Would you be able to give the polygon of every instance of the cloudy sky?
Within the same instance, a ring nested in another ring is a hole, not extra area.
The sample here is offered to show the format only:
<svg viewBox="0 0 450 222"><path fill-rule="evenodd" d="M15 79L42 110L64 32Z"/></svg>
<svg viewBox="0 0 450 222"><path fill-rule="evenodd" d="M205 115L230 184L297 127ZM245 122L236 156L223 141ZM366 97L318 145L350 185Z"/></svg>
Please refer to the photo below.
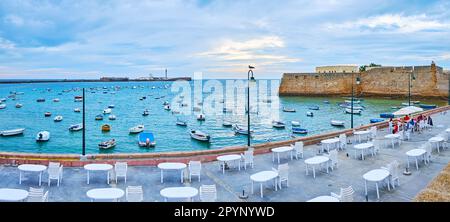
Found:
<svg viewBox="0 0 450 222"><path fill-rule="evenodd" d="M279 78L283 72L304 72L313 71L315 66L333 64L366 64L372 62L388 65L425 65L434 60L440 66L450 69L450 1L414 0L374 0L370 1L350 0L285 0L281 1L269 0L154 0L150 1L92 0L0 0L0 78L98 78L102 76L124 76L135 77L152 75L161 76L167 67L169 76L192 76L193 72L202 72L205 78L246 78L247 65L254 64L256 78Z"/></svg>

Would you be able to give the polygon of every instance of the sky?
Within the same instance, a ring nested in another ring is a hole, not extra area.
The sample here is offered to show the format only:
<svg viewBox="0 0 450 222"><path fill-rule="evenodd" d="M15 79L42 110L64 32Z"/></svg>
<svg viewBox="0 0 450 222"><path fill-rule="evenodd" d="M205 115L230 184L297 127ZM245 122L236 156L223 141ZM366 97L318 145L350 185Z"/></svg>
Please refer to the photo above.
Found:
<svg viewBox="0 0 450 222"><path fill-rule="evenodd" d="M432 60L445 69L450 69L450 0L373 0L369 1L351 0L285 0L281 1L269 0L127 0L0 0L0 79L77 79L81 78L94 79L104 76L111 76L135 78L149 75L162 76L167 67L169 77L182 76L193 76L193 72L202 72L204 78L247 78L248 65L255 66L255 77L261 79L280 78L284 72L313 72L316 66L340 64L364 65L372 62L384 65L430 65Z"/></svg>

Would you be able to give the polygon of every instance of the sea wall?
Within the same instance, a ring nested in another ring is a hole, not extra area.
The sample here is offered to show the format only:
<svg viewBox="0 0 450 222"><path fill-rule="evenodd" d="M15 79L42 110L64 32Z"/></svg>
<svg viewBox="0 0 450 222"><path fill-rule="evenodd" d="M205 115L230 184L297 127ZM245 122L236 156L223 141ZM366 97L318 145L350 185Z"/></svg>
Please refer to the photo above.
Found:
<svg viewBox="0 0 450 222"><path fill-rule="evenodd" d="M347 95L351 94L351 85L356 77L360 77L361 81L360 85L354 85L356 94L364 96L408 96L408 85L411 72L415 78L412 82L411 94L416 97L429 97L446 98L448 95L448 88L449 72L444 72L441 67L432 65L430 66L398 67L383 67L371 69L365 72L357 73L284 73L281 82L279 90L279 95L284 96L307 95Z"/></svg>

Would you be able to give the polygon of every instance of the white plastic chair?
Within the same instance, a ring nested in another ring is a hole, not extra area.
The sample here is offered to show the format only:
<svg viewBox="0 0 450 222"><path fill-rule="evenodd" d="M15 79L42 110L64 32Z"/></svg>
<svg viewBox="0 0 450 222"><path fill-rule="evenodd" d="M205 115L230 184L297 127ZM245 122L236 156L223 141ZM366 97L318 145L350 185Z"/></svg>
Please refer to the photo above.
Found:
<svg viewBox="0 0 450 222"><path fill-rule="evenodd" d="M353 186L348 186L350 187L342 188L340 189L340 193L339 195L332 192L331 191L331 196L335 197L335 198L339 199L340 202L353 202L353 197L354 191L352 187Z"/></svg>
<svg viewBox="0 0 450 222"><path fill-rule="evenodd" d="M372 154L373 156L378 154L380 150L381 143L380 140L376 140L376 139L372 141L373 147L371 150L372 150Z"/></svg>
<svg viewBox="0 0 450 222"><path fill-rule="evenodd" d="M339 137L339 148L342 150L346 149L347 145L347 138L346 134L340 134Z"/></svg>
<svg viewBox="0 0 450 222"><path fill-rule="evenodd" d="M29 190L29 194L27 200L27 202L48 202L48 192L47 190L44 194L44 189L42 188L36 188L30 187Z"/></svg>
<svg viewBox="0 0 450 222"><path fill-rule="evenodd" d="M203 202L215 202L217 199L217 194L216 185L203 185L199 188L199 192L200 200Z"/></svg>
<svg viewBox="0 0 450 222"><path fill-rule="evenodd" d="M334 167L338 168L338 152L336 150L332 150L327 154L324 155L327 156L330 160L331 164L330 166L333 171L334 169Z"/></svg>
<svg viewBox="0 0 450 222"><path fill-rule="evenodd" d="M114 168L116 184L117 184L118 180L118 177L124 177L125 179L125 184L127 181L127 162L116 162Z"/></svg>
<svg viewBox="0 0 450 222"><path fill-rule="evenodd" d="M190 161L189 164L189 177L190 183L192 180L192 176L198 176L198 180L200 183L201 175L201 167L202 169L201 162L199 161Z"/></svg>
<svg viewBox="0 0 450 222"><path fill-rule="evenodd" d="M299 155L301 155L301 158L303 158L304 150L304 145L303 141L298 141L300 142L295 142L295 144L290 146L293 146L294 150L295 157L297 160Z"/></svg>
<svg viewBox="0 0 450 222"><path fill-rule="evenodd" d="M143 191L142 186L128 186L126 189L126 200L129 202L142 202L143 200Z"/></svg>
<svg viewBox="0 0 450 222"><path fill-rule="evenodd" d="M53 180L57 180L57 186L59 186L62 181L63 173L63 165L59 164L61 163L53 162L49 162L49 165L47 170L48 176L48 186L50 186L52 178Z"/></svg>
<svg viewBox="0 0 450 222"><path fill-rule="evenodd" d="M254 155L252 150L247 150L249 151L245 151L244 154L241 154L241 158L244 162L244 169L246 169L246 167L249 163L253 169L254 165Z"/></svg>
<svg viewBox="0 0 450 222"><path fill-rule="evenodd" d="M399 176L399 172L398 167L399 169L399 165L398 161L394 160L394 161L386 165L386 167L381 167L381 168L389 171L390 175L389 177L390 183L395 190L395 182L396 180L399 187L400 185Z"/></svg>
<svg viewBox="0 0 450 222"><path fill-rule="evenodd" d="M289 187L289 182L288 184L289 176L289 168L288 163L284 163L286 164L282 164L278 165L278 169L272 168L272 170L278 173L278 185L281 190L282 187L282 182L285 181L286 181L286 186Z"/></svg>
<svg viewBox="0 0 450 222"><path fill-rule="evenodd" d="M423 146L425 147L422 147L426 150L425 159L427 164L430 163L432 156L432 147L430 142L425 143Z"/></svg>

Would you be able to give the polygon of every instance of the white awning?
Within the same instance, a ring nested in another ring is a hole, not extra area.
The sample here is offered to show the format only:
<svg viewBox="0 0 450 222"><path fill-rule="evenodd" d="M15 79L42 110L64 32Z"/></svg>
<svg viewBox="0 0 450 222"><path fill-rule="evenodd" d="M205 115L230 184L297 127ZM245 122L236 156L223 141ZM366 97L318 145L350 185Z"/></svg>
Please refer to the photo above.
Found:
<svg viewBox="0 0 450 222"><path fill-rule="evenodd" d="M408 115L419 112L422 112L423 110L424 109L414 106L410 106L402 108L392 114L396 116L401 116Z"/></svg>

